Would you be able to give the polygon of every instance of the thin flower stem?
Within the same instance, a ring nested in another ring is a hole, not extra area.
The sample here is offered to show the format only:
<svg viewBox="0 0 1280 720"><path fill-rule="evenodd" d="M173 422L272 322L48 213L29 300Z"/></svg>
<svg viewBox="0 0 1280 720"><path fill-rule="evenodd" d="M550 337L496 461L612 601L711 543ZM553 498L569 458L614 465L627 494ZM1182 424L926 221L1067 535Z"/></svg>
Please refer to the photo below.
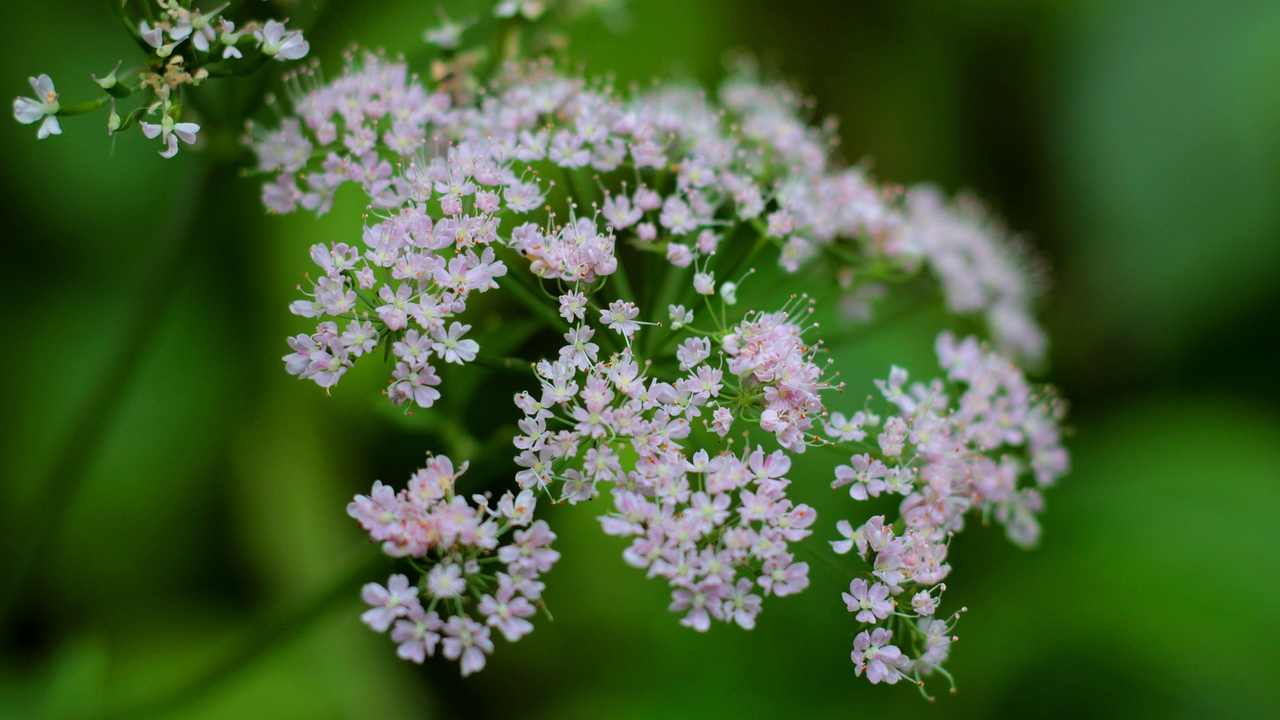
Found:
<svg viewBox="0 0 1280 720"><path fill-rule="evenodd" d="M481 367L520 374L533 373L533 368L529 362L518 358L509 357L495 358L489 358L481 356L477 356L472 362Z"/></svg>
<svg viewBox="0 0 1280 720"><path fill-rule="evenodd" d="M78 103L67 105L62 105L56 114L59 116L71 116L83 114L99 109L104 106L112 99L110 95L104 94L96 98Z"/></svg>
<svg viewBox="0 0 1280 720"><path fill-rule="evenodd" d="M499 284L524 305L536 316L551 328L557 328L563 331L568 330L568 325L558 313L548 305L540 300L532 291L525 287L521 281L509 274L499 279Z"/></svg>
<svg viewBox="0 0 1280 720"><path fill-rule="evenodd" d="M620 299L635 303L635 296L628 278L622 263L619 263L616 271L610 276Z"/></svg>

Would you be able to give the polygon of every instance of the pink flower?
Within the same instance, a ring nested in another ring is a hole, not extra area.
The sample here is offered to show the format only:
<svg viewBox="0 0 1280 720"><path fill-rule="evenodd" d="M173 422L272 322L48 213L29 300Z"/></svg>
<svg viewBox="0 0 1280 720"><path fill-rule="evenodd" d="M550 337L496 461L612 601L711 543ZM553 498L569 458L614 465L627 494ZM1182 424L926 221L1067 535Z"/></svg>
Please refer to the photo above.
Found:
<svg viewBox="0 0 1280 720"><path fill-rule="evenodd" d="M442 649L445 657L451 660L460 659L461 673L464 677L485 667L486 654L492 652L494 648L488 628L464 615L454 615L444 624Z"/></svg>
<svg viewBox="0 0 1280 720"><path fill-rule="evenodd" d="M417 599L418 589L410 586L407 576L400 574L391 575L385 587L376 583L369 583L363 586L361 595L364 602L372 607L361 615L361 620L376 632L385 632L395 619L409 614L413 608L421 609Z"/></svg>
<svg viewBox="0 0 1280 720"><path fill-rule="evenodd" d="M538 573L546 573L560 557L559 553L549 547L556 537L545 521L538 520L526 530L519 530L514 533L515 543L500 548L498 556L500 560L510 566Z"/></svg>
<svg viewBox="0 0 1280 720"><path fill-rule="evenodd" d="M482 595L477 610L485 616L487 625L498 629L507 641L514 642L533 631L533 625L526 618L533 616L537 609L524 597L516 594L516 589L510 577L504 574L498 574L499 588L494 595Z"/></svg>
<svg viewBox="0 0 1280 720"><path fill-rule="evenodd" d="M807 588L809 584L808 573L809 568L807 562L793 562L793 557L786 553L771 558L764 563L762 575L758 579L758 583L766 592L781 597L797 593Z"/></svg>
<svg viewBox="0 0 1280 720"><path fill-rule="evenodd" d="M629 339L641 325L635 319L639 313L638 307L633 303L621 300L617 300L609 304L607 309L601 311L601 322L606 324L612 330Z"/></svg>
<svg viewBox="0 0 1280 720"><path fill-rule="evenodd" d="M864 673L872 684L885 683L894 684L903 677L901 669L906 660L899 649L891 644L892 636L888 629L876 628L869 633L865 631L861 632L855 637L851 659L855 666L855 673L860 676Z"/></svg>
<svg viewBox="0 0 1280 720"><path fill-rule="evenodd" d="M680 623L699 632L706 632L709 628L712 615L719 618L723 610L722 600L725 589L720 583L704 582L691 589L678 588L673 591L673 599L669 609L678 612L688 611Z"/></svg>
<svg viewBox="0 0 1280 720"><path fill-rule="evenodd" d="M860 577L851 581L848 593L842 593L842 597L849 612L858 614L854 617L857 621L870 624L887 617L892 613L894 605L889 598L889 588L881 583L876 583L868 587L868 582Z"/></svg>
<svg viewBox="0 0 1280 720"><path fill-rule="evenodd" d="M754 587L748 578L740 578L732 590L727 593L723 612L741 627L747 630L755 629L755 620L761 609L761 597L750 592Z"/></svg>
<svg viewBox="0 0 1280 720"><path fill-rule="evenodd" d="M397 643L397 655L402 659L419 664L423 663L426 657L433 655L440 636L439 632L442 626L440 619L436 612L425 613L417 604L408 611L406 619L396 620L391 636L392 641Z"/></svg>

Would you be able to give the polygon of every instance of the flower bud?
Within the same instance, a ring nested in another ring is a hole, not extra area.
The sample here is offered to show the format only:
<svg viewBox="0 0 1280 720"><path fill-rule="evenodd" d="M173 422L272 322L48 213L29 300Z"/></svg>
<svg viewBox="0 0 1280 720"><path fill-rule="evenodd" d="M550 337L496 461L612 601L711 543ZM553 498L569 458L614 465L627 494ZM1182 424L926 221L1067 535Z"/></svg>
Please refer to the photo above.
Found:
<svg viewBox="0 0 1280 720"><path fill-rule="evenodd" d="M94 75L90 75L96 83L104 90L110 90L116 86L118 81L116 74L119 64L105 76L101 78Z"/></svg>
<svg viewBox="0 0 1280 720"><path fill-rule="evenodd" d="M117 62L116 66L105 76L101 78L91 74L91 77L98 86L115 98L124 98L131 94L132 89L121 82L117 74L120 67L121 63Z"/></svg>

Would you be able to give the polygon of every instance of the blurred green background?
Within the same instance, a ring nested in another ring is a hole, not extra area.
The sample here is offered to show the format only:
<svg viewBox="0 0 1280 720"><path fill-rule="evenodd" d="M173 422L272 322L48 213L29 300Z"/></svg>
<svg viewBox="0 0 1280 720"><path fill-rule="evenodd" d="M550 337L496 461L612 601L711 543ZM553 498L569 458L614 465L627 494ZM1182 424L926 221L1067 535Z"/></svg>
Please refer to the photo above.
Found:
<svg viewBox="0 0 1280 720"><path fill-rule="evenodd" d="M209 151L164 161L134 132L111 150L98 117L66 119L64 136L37 144L32 128L0 121L4 242L4 328L9 339L0 378L6 430L0 434L0 573L6 578L0 656L0 718L76 717L149 703L141 716L322 718L523 717L553 718L930 716L943 717L1276 717L1279 668L1280 422L1277 352L1280 346L1280 2L1136 2L631 0L622 33L591 20L573 28L572 53L588 72L630 82L674 75L713 85L728 51L744 50L812 94L818 114L839 117L847 159L871 158L880 177L976 190L1053 263L1053 289L1045 310L1053 341L1050 375L1072 401L1074 472L1049 495L1042 547L1022 553L993 530L974 527L953 545L950 603L969 606L951 664L962 690L929 706L910 687L872 688L854 677L847 655L854 625L837 598L849 575L815 563L813 588L768 605L755 633L720 626L703 637L676 625L664 588L621 563L621 543L602 536L589 508L549 510L564 558L547 580L555 618L515 646L501 643L486 672L462 682L453 663L403 664L387 640L359 625L356 589L338 582L375 555L343 507L376 477L400 485L425 451L473 450L473 483L500 488L509 475L511 413L496 419L519 380L450 387L441 422L390 413L374 392L383 368L359 367L331 398L282 372L283 338L305 327L285 312L313 241L351 241L361 225L358 192L346 192L328 218L264 216L255 183L211 164L235 135L217 121L253 94L252 82L214 92ZM67 101L89 96L88 76L133 53L101 3L65 0L0 7L4 88L25 95L27 74L50 72ZM415 52L436 8L423 1L332 2L321 12L308 0L288 6L331 71L351 43ZM843 346L836 355L845 378L866 384L894 361L925 371L938 317L912 316ZM796 493L819 509L818 549L849 502L826 487L831 458L810 453L796 466ZM490 3L452 2L454 16L480 16ZM30 574L18 551L41 536ZM311 621L295 628L275 621L300 611Z"/></svg>

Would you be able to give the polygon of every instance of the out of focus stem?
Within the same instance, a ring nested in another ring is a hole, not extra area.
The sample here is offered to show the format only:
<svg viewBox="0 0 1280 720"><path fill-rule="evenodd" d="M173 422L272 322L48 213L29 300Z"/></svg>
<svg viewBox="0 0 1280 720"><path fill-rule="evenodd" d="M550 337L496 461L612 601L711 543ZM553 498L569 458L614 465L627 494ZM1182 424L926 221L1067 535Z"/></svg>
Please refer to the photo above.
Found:
<svg viewBox="0 0 1280 720"><path fill-rule="evenodd" d="M259 619L255 629L244 637L236 649L189 681L147 700L120 708L110 709L97 716L104 719L141 718L157 718L171 715L221 687L264 655L289 641L335 606L356 599L356 589L369 579L387 570L390 560L384 556L365 550L367 556L351 564L350 569L318 591L284 611Z"/></svg>
<svg viewBox="0 0 1280 720"><path fill-rule="evenodd" d="M11 571L4 574L3 591L0 595L0 617L8 617L19 591L29 583L36 559L48 553L59 534L66 516L115 417L140 368L139 361L163 324L164 315L171 309L173 296L182 284L196 233L193 232L203 189L215 171L207 166L191 178L190 185L178 193L167 222L158 237L167 254L146 277L151 278L137 304L137 310L120 344L119 350L83 405L55 454L53 464L36 485L28 511L19 515L8 547L14 562ZM184 238L185 242L169 243L167 238Z"/></svg>

